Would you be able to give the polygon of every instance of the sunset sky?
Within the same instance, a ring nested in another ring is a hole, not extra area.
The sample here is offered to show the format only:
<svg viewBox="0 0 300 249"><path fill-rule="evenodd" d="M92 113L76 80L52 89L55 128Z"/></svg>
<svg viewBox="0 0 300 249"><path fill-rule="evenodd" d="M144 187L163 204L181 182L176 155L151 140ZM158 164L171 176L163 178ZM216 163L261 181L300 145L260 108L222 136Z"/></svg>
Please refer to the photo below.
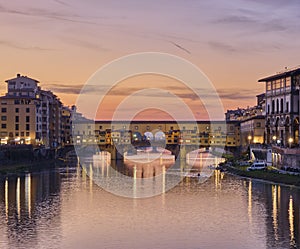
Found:
<svg viewBox="0 0 300 249"><path fill-rule="evenodd" d="M0 0L0 9L1 34L0 43L0 78L1 82L0 93L4 94L6 86L4 82L19 73L39 80L42 88L54 91L66 105L74 105L78 93L85 82L102 66L122 56L140 52L162 52L177 55L198 66L210 79L221 98L225 109L231 109L255 104L255 96L265 90L263 84L256 83L259 78L275 73L287 67L293 67L300 64L299 52L300 48L300 2L296 0L233 0L229 1L213 0L208 1L184 0L155 0L151 1L137 0L17 0L6 1ZM188 103L191 95L182 95ZM123 87L122 97L127 89ZM142 78L138 83L143 86Z"/></svg>

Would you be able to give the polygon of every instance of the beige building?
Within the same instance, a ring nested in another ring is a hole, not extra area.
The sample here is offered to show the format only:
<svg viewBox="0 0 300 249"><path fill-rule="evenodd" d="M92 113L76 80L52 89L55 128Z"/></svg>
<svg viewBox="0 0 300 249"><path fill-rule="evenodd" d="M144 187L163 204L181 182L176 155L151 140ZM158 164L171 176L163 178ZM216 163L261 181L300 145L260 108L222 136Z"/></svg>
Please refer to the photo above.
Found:
<svg viewBox="0 0 300 249"><path fill-rule="evenodd" d="M240 122L240 135L241 141L240 143L243 149L247 148L250 144L264 144L265 126L265 117L263 116L255 116L244 120Z"/></svg>
<svg viewBox="0 0 300 249"><path fill-rule="evenodd" d="M1 144L34 144L40 142L39 137L36 131L36 105L38 101L32 99L26 98L17 98L8 96L0 97L1 123L1 130L0 134L1 138Z"/></svg>
<svg viewBox="0 0 300 249"><path fill-rule="evenodd" d="M47 148L52 147L57 147L61 145L63 137L62 130L62 102L50 91L43 91L38 85L39 81L17 74L17 77L6 81L7 85L7 92L5 96L0 97L0 108L1 114L0 134L1 144L22 144L45 145Z"/></svg>

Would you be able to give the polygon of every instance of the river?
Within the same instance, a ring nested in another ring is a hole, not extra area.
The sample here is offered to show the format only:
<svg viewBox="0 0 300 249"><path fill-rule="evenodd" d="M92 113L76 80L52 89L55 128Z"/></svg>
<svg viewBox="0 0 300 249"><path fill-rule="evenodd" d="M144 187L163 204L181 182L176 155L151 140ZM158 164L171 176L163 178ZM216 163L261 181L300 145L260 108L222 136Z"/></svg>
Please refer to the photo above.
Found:
<svg viewBox="0 0 300 249"><path fill-rule="evenodd" d="M0 177L0 248L118 248L122 249L147 248L176 248L233 249L252 248L261 249L298 248L300 235L299 225L300 203L300 189L243 179L216 170L207 181L200 183L197 178L187 177L173 188L166 192L149 198L129 198L117 196L106 191L97 185L89 175L79 166L67 166L49 169L37 172L28 172L24 174Z"/></svg>

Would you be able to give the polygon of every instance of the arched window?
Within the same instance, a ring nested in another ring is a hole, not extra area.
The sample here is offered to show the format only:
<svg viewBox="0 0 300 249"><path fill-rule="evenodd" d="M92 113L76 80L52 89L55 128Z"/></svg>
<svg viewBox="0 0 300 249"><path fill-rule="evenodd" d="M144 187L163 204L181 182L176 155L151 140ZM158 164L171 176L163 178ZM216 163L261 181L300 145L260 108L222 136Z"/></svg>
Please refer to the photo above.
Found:
<svg viewBox="0 0 300 249"><path fill-rule="evenodd" d="M276 112L279 113L279 100L277 98L276 105Z"/></svg>
<svg viewBox="0 0 300 249"><path fill-rule="evenodd" d="M284 112L283 108L284 110L284 104L282 103L284 103L282 98L281 97L280 104L280 112L282 113Z"/></svg>
<svg viewBox="0 0 300 249"><path fill-rule="evenodd" d="M275 112L275 102L276 101L272 100L272 111L271 109L273 115Z"/></svg>

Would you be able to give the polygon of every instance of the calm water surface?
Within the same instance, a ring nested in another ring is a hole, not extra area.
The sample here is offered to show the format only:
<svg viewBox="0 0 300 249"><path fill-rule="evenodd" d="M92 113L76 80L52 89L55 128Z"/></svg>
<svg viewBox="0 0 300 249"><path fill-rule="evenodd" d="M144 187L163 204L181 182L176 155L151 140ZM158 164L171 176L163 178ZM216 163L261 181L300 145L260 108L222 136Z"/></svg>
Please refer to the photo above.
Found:
<svg viewBox="0 0 300 249"><path fill-rule="evenodd" d="M271 249L288 248L298 248L300 233L299 229L300 195L299 189L280 186L242 179L216 171L209 180L204 183L200 184L196 178L186 178L177 186L164 194L155 197L143 199L135 199L119 197L105 191L96 185L85 173L80 167L74 166L15 176L4 177L0 179L0 248L118 248L122 249L143 248L157 249L162 248L228 248L232 249L251 248L267 248Z"/></svg>

